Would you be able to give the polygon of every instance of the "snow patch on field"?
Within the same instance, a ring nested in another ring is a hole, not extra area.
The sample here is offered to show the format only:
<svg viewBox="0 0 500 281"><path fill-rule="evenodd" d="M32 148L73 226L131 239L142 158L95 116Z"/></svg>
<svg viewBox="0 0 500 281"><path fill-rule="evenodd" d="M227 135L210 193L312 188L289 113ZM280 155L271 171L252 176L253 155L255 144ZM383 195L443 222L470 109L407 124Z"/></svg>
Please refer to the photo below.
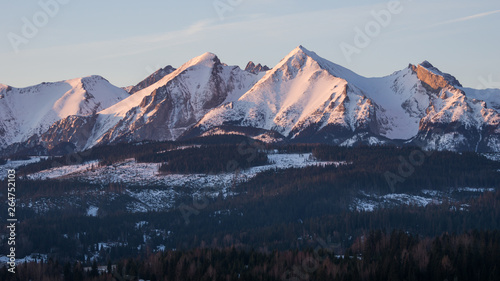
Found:
<svg viewBox="0 0 500 281"><path fill-rule="evenodd" d="M34 163L36 163L44 159L46 159L49 157L30 157L30 159L26 160L8 160L6 164L2 165L0 165L0 180L2 180L6 178L8 173L6 172L10 169L16 169L22 166Z"/></svg>
<svg viewBox="0 0 500 281"><path fill-rule="evenodd" d="M494 192L495 190L495 188L475 188L465 187L463 188L457 188L456 191L461 192L468 192L479 193L490 192Z"/></svg>
<svg viewBox="0 0 500 281"><path fill-rule="evenodd" d="M226 198L237 194L230 190L236 185L249 180L261 172L276 169L299 168L316 165L340 165L345 163L333 162L324 162L318 161L312 157L311 153L301 154L279 154L275 153L268 155L270 165L255 167L246 170L214 174L158 174L159 163L138 163L133 159L129 159L122 162L107 166L99 167L97 161L77 165L55 168L28 175L29 179L76 179L87 183L104 185L111 184L126 184L125 194L133 200L126 205L127 212L136 213L158 211L174 208L177 199L184 194L200 198L215 198L219 196ZM90 206L87 210L87 216L96 216L98 208ZM43 205L45 209L50 209L49 205Z"/></svg>
<svg viewBox="0 0 500 281"><path fill-rule="evenodd" d="M424 207L434 202L436 203L440 203L440 201L436 201L436 200L432 198L428 198L416 195L404 194L388 194L381 197L385 200L383 201L385 201L407 205L421 206Z"/></svg>
<svg viewBox="0 0 500 281"><path fill-rule="evenodd" d="M35 180L43 180L60 178L70 176L73 174L84 172L90 170L98 165L98 161L92 161L77 165L64 166L46 170L33 174L26 176L30 179Z"/></svg>
<svg viewBox="0 0 500 281"><path fill-rule="evenodd" d="M87 210L87 216L96 217L97 217L98 212L99 208L95 206L89 206L89 208Z"/></svg>
<svg viewBox="0 0 500 281"><path fill-rule="evenodd" d="M144 189L145 190L135 191L127 190L127 194L138 201L129 203L126 207L128 212L135 213L139 213L153 211L161 211L161 210L173 208L175 204L176 195L179 195L173 190L166 190ZM141 227L145 224L136 224L136 227Z"/></svg>
<svg viewBox="0 0 500 281"><path fill-rule="evenodd" d="M380 196L373 194L369 194L362 192L362 198L355 198L352 203L350 209L352 210L370 212L374 211L377 208L382 207L403 205L414 206L419 206L424 207L432 203L441 203L441 201L438 201L432 198L428 198L416 195L406 194L388 194Z"/></svg>
<svg viewBox="0 0 500 281"><path fill-rule="evenodd" d="M434 204L438 205L443 203L443 201L455 201L452 196L454 192L466 192L475 193L494 192L496 188L476 188L465 187L461 188L451 188L447 191L430 190L424 189L420 191L420 195L415 194L397 193L392 193L383 195L373 194L369 194L360 190L358 197L354 198L350 206L350 210L359 211L371 212L378 208L390 207L403 205L424 207L430 204ZM463 206L460 210L467 210Z"/></svg>
<svg viewBox="0 0 500 281"><path fill-rule="evenodd" d="M353 201L352 205L351 203L351 210L361 211L368 212L373 212L377 206L378 204L377 202L370 200L366 200L368 199L363 200L358 198L356 198Z"/></svg>
<svg viewBox="0 0 500 281"><path fill-rule="evenodd" d="M438 197L438 196L440 197L444 194L440 191L434 190L429 190L423 189L425 190L421 190L422 193L429 196L434 197Z"/></svg>
<svg viewBox="0 0 500 281"><path fill-rule="evenodd" d="M500 153L484 153L486 154L481 154L490 160L496 161L500 161Z"/></svg>
<svg viewBox="0 0 500 281"><path fill-rule="evenodd" d="M87 163L79 165L67 166L46 170L29 175L28 178L33 179L78 178L77 179L91 183L99 184L120 183L139 186L189 186L218 187L231 185L249 180L259 173L267 170L293 168L299 168L316 165L338 165L343 164L338 162L323 162L315 160L309 152L305 154L273 154L267 155L271 164L252 168L237 172L229 172L215 175L209 174L159 174L158 171L160 164L156 163L138 163L133 159L129 159L125 161L104 167L97 167L97 161Z"/></svg>
<svg viewBox="0 0 500 281"><path fill-rule="evenodd" d="M147 225L150 223L146 221L140 221L135 224L135 228L138 229L142 228L142 227Z"/></svg>
<svg viewBox="0 0 500 281"><path fill-rule="evenodd" d="M46 261L48 260L48 258L46 254L42 254L34 253L32 254L27 256L23 258L16 258L16 264L21 264L25 263ZM6 256L0 256L0 266L1 264L5 265L9 262L9 258Z"/></svg>

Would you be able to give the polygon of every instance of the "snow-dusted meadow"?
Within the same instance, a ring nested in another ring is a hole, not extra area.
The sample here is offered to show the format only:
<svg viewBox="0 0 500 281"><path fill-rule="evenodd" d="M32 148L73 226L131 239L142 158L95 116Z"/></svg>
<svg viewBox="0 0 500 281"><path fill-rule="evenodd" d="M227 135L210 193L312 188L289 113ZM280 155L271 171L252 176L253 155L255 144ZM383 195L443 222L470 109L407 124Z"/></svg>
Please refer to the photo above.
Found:
<svg viewBox="0 0 500 281"><path fill-rule="evenodd" d="M27 176L30 179L36 179L40 180L49 179L62 179L73 178L90 183L99 184L119 183L137 186L195 186L212 188L215 187L222 187L246 181L250 179L259 173L268 170L292 168L299 168L317 165L338 165L343 164L338 162L327 162L315 160L309 152L305 154L269 154L268 157L271 164L263 166L254 167L246 170L216 174L159 174L158 171L160 164L156 163L138 163L133 159L129 159L122 162L107 166L99 167L96 161L75 165L55 168L38 172Z"/></svg>
<svg viewBox="0 0 500 281"><path fill-rule="evenodd" d="M38 180L56 179L63 180L76 180L81 182L103 186L114 184L126 187L122 194L113 194L99 190L88 191L90 196L103 193L101 199L107 196L109 201L115 200L121 196L129 197L125 207L126 211L134 213L143 212L168 210L176 207L176 201L180 196L187 195L193 196L213 198L220 196L226 197L238 195L231 190L236 184L248 181L259 173L264 171L277 169L296 168L318 165L340 165L346 163L318 161L312 157L311 153L299 154L286 154L270 153L268 156L270 164L251 168L218 174L158 174L159 163L139 163L132 159L106 166L99 166L97 161L86 162L81 164L54 168L27 175L27 179ZM58 202L65 199L40 198L33 202L24 202L24 206L32 209L38 213L46 212L53 208L57 208ZM86 216L98 216L98 209L94 202L79 202L72 202L85 209ZM68 194L68 198L73 198L73 194Z"/></svg>
<svg viewBox="0 0 500 281"><path fill-rule="evenodd" d="M181 196L186 196L213 198L220 196L224 198L239 195L231 189L239 183L248 181L261 172L270 170L292 168L299 168L318 165L346 165L346 163L317 161L311 153L299 154L291 154L269 153L268 156L270 164L251 168L218 174L159 174L159 163L139 163L132 159L106 166L99 166L97 161L86 162L81 164L54 168L27 175L27 179L40 180L54 179L65 180L74 180L103 187L112 184L123 186L124 190L120 194L101 190L92 190L86 191L89 198L93 198L97 194L110 202L124 196L128 198L123 207L127 212L136 213L168 210L176 207L177 201ZM452 192L458 193L465 192L478 194L495 190L491 188L466 188L451 189L447 192L423 189L418 194L392 193L383 195L361 192L351 199L350 209L354 211L373 211L378 208L405 205L426 206L430 204L441 204L444 200L453 201ZM38 213L43 213L60 206L62 201L67 200L73 206L84 208L86 216L97 216L99 211L98 200L86 202L77 194L69 193L63 198L39 198L35 201L21 202L21 206L27 207ZM21 161L11 161L0 167L0 171L39 161L41 157L34 157L29 160Z"/></svg>

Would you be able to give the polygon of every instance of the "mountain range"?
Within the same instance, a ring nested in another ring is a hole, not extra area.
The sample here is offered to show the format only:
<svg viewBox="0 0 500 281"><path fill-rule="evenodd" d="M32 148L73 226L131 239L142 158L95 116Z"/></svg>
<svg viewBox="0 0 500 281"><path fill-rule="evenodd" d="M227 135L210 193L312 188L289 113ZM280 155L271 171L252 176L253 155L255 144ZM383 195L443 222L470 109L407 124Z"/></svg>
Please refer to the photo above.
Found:
<svg viewBox="0 0 500 281"><path fill-rule="evenodd" d="M177 69L171 66L160 69L136 85L125 88L115 87L99 75L52 83L44 83L22 89L0 84L0 149L3 155L19 153L39 154L63 145L69 145L71 150L81 151L98 145L123 142L181 140L201 136L227 134L243 135L265 142L281 142L324 143L346 146L370 144L418 145L425 149L485 152L500 152L500 89L479 90L463 87L455 77L440 70L427 61L417 65L411 65L388 76L377 78L366 78L327 60L299 45L271 69L250 61L245 69L224 64L215 54L207 53L190 60Z"/></svg>

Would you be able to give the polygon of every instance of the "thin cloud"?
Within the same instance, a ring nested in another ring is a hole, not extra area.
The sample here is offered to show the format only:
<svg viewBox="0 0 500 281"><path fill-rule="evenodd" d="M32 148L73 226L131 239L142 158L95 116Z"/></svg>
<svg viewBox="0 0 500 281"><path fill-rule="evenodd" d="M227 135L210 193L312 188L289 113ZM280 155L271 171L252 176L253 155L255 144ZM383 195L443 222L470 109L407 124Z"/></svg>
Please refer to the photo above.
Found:
<svg viewBox="0 0 500 281"><path fill-rule="evenodd" d="M432 25L432 27L438 26L451 24L461 22L472 20L485 17L493 14L500 13L500 10L494 10L496 11L491 11L477 14L460 18L447 21L435 24L436 25Z"/></svg>
<svg viewBox="0 0 500 281"><path fill-rule="evenodd" d="M186 31L188 35L192 35L194 34L202 31L211 25L214 21L215 20L201 20L203 21L199 21L193 24L186 29Z"/></svg>
<svg viewBox="0 0 500 281"><path fill-rule="evenodd" d="M124 38L90 42L84 42L67 45L52 46L45 48L27 49L22 52L25 56L29 55L34 56L40 56L57 53L56 54L82 52L86 53L90 50L94 50L94 55L93 59L100 60L131 56L149 52L175 45L179 45L201 41L201 37L193 35L208 32L215 34L222 32L228 32L237 31L241 33L253 31L257 34L269 34L267 32L271 30L280 30L280 32L291 28L290 23L298 23L307 19L327 19L338 24L340 19L354 11L354 8L342 8L317 11L309 11L292 14L266 17L266 14L253 14L242 16L228 16L225 20L220 22L217 18L206 19L195 22L185 28L178 30L173 30L161 33L133 36ZM12 51L0 53L0 55L10 56ZM374 5L361 6L366 10ZM269 29L270 25L274 29ZM334 18L332 14L336 15Z"/></svg>

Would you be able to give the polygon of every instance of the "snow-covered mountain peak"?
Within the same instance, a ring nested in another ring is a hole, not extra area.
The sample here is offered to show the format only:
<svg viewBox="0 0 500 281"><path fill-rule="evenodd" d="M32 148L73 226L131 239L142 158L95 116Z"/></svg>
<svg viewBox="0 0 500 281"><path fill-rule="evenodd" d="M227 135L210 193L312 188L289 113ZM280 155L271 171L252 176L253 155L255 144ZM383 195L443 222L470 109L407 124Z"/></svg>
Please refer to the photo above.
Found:
<svg viewBox="0 0 500 281"><path fill-rule="evenodd" d="M301 83L309 84L318 78L318 76L326 76L333 75L325 68L332 68L327 66L326 60L320 57L315 53L308 50L304 47L300 45L293 50L286 56L274 67L263 76L241 99L254 98L260 99L265 97L260 97L254 95L253 92L257 91L258 92L263 90L270 93L267 98L274 100L276 99L276 102L281 103L283 97L291 97L289 86L286 82L295 80L298 76L302 77L293 83L298 84L293 87L300 86ZM268 87L279 87L276 89L271 89ZM301 93L295 93L298 95Z"/></svg>
<svg viewBox="0 0 500 281"><path fill-rule="evenodd" d="M265 141L281 141L286 140L351 145L358 143L408 143L421 140L431 149L500 151L500 90L484 91L462 88L456 78L440 70L427 61L403 69L385 77L367 78L321 57L301 45L289 52L273 69L264 71L264 66L250 62L244 70L237 66L229 66L221 62L215 54L207 52L188 61L179 68L167 67L148 76L133 95L113 86L101 76L91 76L19 89L0 84L0 148L20 141L30 145L42 145L50 148L62 142L71 142L80 150L100 144L147 140L173 140L220 133L234 133L243 134ZM436 133L434 129L440 129L445 133Z"/></svg>
<svg viewBox="0 0 500 281"><path fill-rule="evenodd" d="M87 76L89 77L78 78L56 82L44 83L24 88L17 88L9 87L10 90L3 92L3 96L0 100L0 147L4 146L17 142L25 141L33 135L39 135L46 131L53 123L70 116L89 116L122 100L129 96L124 90L112 85L105 79L100 76Z"/></svg>
<svg viewBox="0 0 500 281"><path fill-rule="evenodd" d="M88 148L100 143L108 143L116 141L141 140L171 140L176 139L189 128L196 123L211 109L225 103L238 100L261 76L243 70L236 66L228 66L222 63L214 53L205 53L188 61L179 68L156 82L121 101L99 112L98 116L92 122L92 133L90 138L74 140L78 148ZM66 134L64 130L55 129L48 133L44 139L59 141L61 134ZM75 135L79 134L78 130L72 129L75 121L69 119L58 127L70 129ZM82 119L77 121L82 123L87 121Z"/></svg>
<svg viewBox="0 0 500 281"><path fill-rule="evenodd" d="M196 65L200 65L208 67L211 67L215 64L213 63L217 63L221 64L219 59L215 54L208 52L207 52L203 54L190 60L180 67L180 69L185 69Z"/></svg>
<svg viewBox="0 0 500 281"><path fill-rule="evenodd" d="M315 61L321 65L330 63L332 62L328 62L323 58L318 55L314 52L307 49L301 45L297 47L288 54L282 61L287 61L291 59L299 59L303 58L308 57Z"/></svg>
<svg viewBox="0 0 500 281"><path fill-rule="evenodd" d="M330 113L334 110L342 111L349 99L347 92L347 81L331 74L330 70L336 68L334 64L329 65L327 61L300 45L286 56L237 101L228 105L223 105L207 114L199 123L199 127L203 130L210 127L221 126L232 124L237 124L242 127L252 127L275 131L285 136L294 136L311 124L315 124L319 127L335 122L345 124L345 119L337 120ZM353 114L357 114L358 110L355 104L351 107ZM359 92L353 85L351 90Z"/></svg>
<svg viewBox="0 0 500 281"><path fill-rule="evenodd" d="M244 95L236 102L228 106L222 106L207 114L199 123L199 128L205 129L232 124L237 124L243 127L255 127L277 132L286 137L293 138L314 134L319 138L329 139L365 130L390 139L410 139L419 132L419 122L425 115L425 111L429 104L429 97L421 86L417 72L425 83L429 83L439 89L449 86L449 82L440 74L436 74L424 67L411 66L385 77L375 78L366 78L323 58L302 46L298 46L285 57ZM428 68L434 67L429 63L423 63Z"/></svg>
<svg viewBox="0 0 500 281"><path fill-rule="evenodd" d="M143 103L144 99L150 95L156 90L165 86L171 81L176 78L185 77L192 77L196 80L205 80L209 78L208 76L211 72L211 69L216 65L222 65L219 59L214 53L207 52L190 60L177 69L166 75L156 82L143 89L138 91L124 100L104 110L100 113L105 115L124 116L133 108L138 106ZM192 70L195 72L192 75L187 72ZM196 83L195 87L201 83Z"/></svg>
<svg viewBox="0 0 500 281"><path fill-rule="evenodd" d="M223 65L220 60L214 53L207 52L199 56L193 58L185 63L177 69L173 70L170 74L166 75L161 79L157 82L139 92L142 92L142 96L146 95L150 93L154 90L166 85L170 81L176 77L180 76L187 70L194 70L196 71L201 69L211 69L216 66ZM204 73L210 73L206 71L201 70ZM201 79L204 77L197 77Z"/></svg>
<svg viewBox="0 0 500 281"><path fill-rule="evenodd" d="M302 53L307 55L310 56L314 54L315 56L315 53L311 51L308 50L308 49L301 45L300 45L295 48L294 48L290 54L294 55L292 54Z"/></svg>
<svg viewBox="0 0 500 281"><path fill-rule="evenodd" d="M92 87L91 86L98 84L107 84L111 85L111 83L105 78L99 75L91 75L85 77L79 78L76 79L79 80L85 89L86 86Z"/></svg>
<svg viewBox="0 0 500 281"><path fill-rule="evenodd" d="M302 62L303 62L308 58L318 66L323 69L329 72L329 74L339 78L341 78L351 83L358 84L364 80L365 78L342 66L334 63L318 55L314 52L309 50L301 45L299 45L282 60L274 69L281 67L288 62L289 65L300 68Z"/></svg>
<svg viewBox="0 0 500 281"><path fill-rule="evenodd" d="M80 79L83 81L98 81L103 80L109 83L109 81L103 77L99 75L91 75L83 77Z"/></svg>
<svg viewBox="0 0 500 281"><path fill-rule="evenodd" d="M274 77L275 80L279 75L285 80L293 79L297 74L299 72L303 72L306 68L310 71L317 71L322 69L327 70L332 67L327 66L326 60L320 57L315 53L306 49L306 48L300 45L293 50L287 55L260 80L258 84L267 80Z"/></svg>
<svg viewBox="0 0 500 281"><path fill-rule="evenodd" d="M322 60L317 54L311 51L310 51L301 45L299 45L294 49L286 56L285 56L281 62L285 62L290 60L291 59L304 59L305 57L309 57L317 61Z"/></svg>

